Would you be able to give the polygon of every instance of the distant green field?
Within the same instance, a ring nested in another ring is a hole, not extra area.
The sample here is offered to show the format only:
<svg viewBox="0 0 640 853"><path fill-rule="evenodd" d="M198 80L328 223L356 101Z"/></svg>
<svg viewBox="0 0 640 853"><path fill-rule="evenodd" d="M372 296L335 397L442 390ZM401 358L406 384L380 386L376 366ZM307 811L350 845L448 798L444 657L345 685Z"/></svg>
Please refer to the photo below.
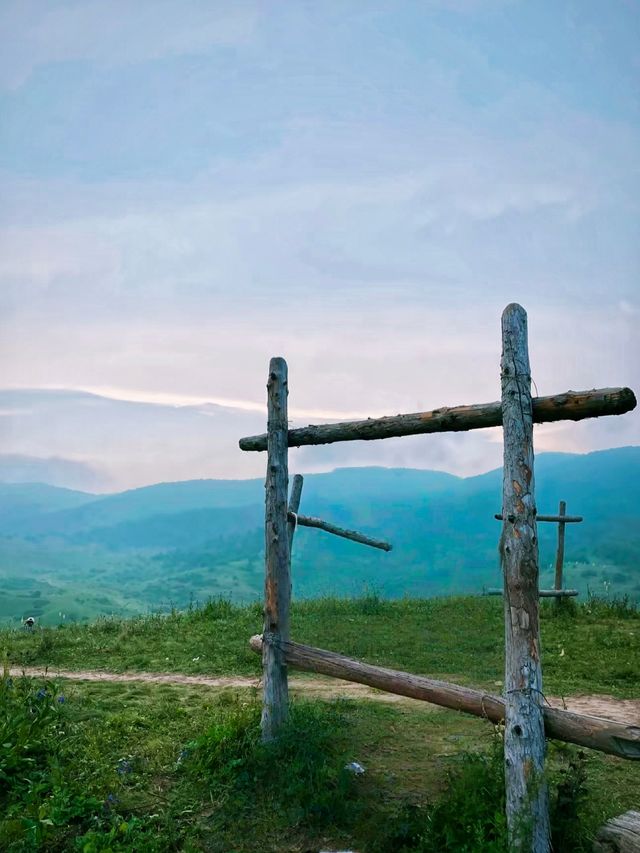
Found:
<svg viewBox="0 0 640 853"><path fill-rule="evenodd" d="M389 601L370 595L357 599L321 599L295 603L292 610L292 636L295 640L340 652L368 662L445 678L453 674L463 683L498 691L503 674L503 613L500 599L476 597ZM248 647L249 636L262 631L261 605L237 606L219 599L197 610L123 620L118 618L101 619L89 625L76 624L34 630L1 630L0 648L5 650L11 665L36 665L77 669L92 668L119 671L161 671L220 675L237 674L258 675L261 661ZM640 668L640 611L596 600L572 607L568 613L557 614L552 602L543 603L541 625L545 687L552 694L591 692L610 693L621 697L638 695L638 672Z"/></svg>
<svg viewBox="0 0 640 853"><path fill-rule="evenodd" d="M35 484L0 484L0 622L17 624L25 615L36 615L45 624L93 619L98 615L161 612L220 596L245 604L263 596L263 481L199 481L160 484L108 496L89 495ZM370 588L387 598L474 594L502 582L497 550L501 525L493 518L501 502L501 471L464 479L440 472L403 469L345 469L305 476L302 511L392 542L393 550L386 553L303 527L296 531L292 561L293 592L296 599L330 596L357 596ZM540 512L555 512L560 498L567 500L568 512L581 514L585 520L566 529L565 586L578 588L584 601L588 593L640 600L640 447L629 447L583 455L541 454L536 461L537 502ZM541 586L553 586L557 529L555 524L538 524ZM618 498L624 487L626 498L623 512Z"/></svg>

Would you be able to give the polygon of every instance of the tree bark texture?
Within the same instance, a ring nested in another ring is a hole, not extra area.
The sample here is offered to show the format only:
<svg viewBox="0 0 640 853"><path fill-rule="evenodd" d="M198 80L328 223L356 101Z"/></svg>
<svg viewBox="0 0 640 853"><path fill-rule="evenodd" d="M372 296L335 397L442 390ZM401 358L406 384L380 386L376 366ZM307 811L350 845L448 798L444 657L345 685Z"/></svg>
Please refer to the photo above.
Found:
<svg viewBox="0 0 640 853"><path fill-rule="evenodd" d="M640 812L631 810L610 820L602 827L597 832L593 847L593 853L640 853Z"/></svg>
<svg viewBox="0 0 640 853"><path fill-rule="evenodd" d="M507 823L511 853L548 853L550 846L548 796L544 773L545 741L542 701L542 681L538 589L538 549L534 482L533 424L526 313L520 305L510 304L503 313L501 375L504 448L503 477L503 529L500 546L504 579L505 644L505 722L504 745Z"/></svg>

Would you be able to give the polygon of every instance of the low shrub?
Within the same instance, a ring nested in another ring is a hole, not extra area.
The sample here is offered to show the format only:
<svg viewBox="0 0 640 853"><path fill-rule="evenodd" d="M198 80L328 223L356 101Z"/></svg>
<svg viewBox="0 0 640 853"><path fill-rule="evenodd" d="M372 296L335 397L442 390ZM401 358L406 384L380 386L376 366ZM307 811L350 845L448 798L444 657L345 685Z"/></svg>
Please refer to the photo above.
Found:
<svg viewBox="0 0 640 853"><path fill-rule="evenodd" d="M90 818L101 805L99 801L86 792L66 773L59 755L59 744L67 736L64 708L65 698L59 691L55 682L49 680L37 681L26 678L10 678L6 669L0 681L0 815L0 849L15 851L37 850L46 845L56 828L72 828Z"/></svg>
<svg viewBox="0 0 640 853"><path fill-rule="evenodd" d="M55 738L60 720L61 705L55 683L47 681L38 684L27 678L12 678L5 672L0 680L0 805L7 806L10 800L20 798L24 789L37 783L48 771L48 763L51 752L51 739Z"/></svg>

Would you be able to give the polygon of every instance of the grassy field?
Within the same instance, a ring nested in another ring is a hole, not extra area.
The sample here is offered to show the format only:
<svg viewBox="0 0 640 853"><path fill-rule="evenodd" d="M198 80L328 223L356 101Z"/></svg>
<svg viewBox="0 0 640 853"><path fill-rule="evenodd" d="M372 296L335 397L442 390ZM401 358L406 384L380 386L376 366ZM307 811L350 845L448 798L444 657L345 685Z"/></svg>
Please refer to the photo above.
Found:
<svg viewBox="0 0 640 853"><path fill-rule="evenodd" d="M163 684L81 683L5 677L0 680L0 849L11 851L217 851L221 853L260 853L352 849L368 853L505 851L499 733L488 722L414 702L390 704L369 700L295 701L291 726L275 753L259 745L259 696L251 689L223 691ZM500 691L502 628L501 601L477 598L384 602L371 595L357 600L327 600L298 604L294 609L293 636L369 660ZM239 608L219 600L198 611L128 621L108 620L33 632L5 631L0 636L0 647L11 664L223 674L259 674L258 660L247 648L247 638L261 627L258 607ZM542 623L546 690L551 693L610 693L621 697L638 696L640 613L630 607L593 601L559 615L545 604ZM593 832L608 817L639 805L640 765L550 742L548 767L556 850L589 851ZM354 760L367 770L359 777L343 768Z"/></svg>
<svg viewBox="0 0 640 853"><path fill-rule="evenodd" d="M503 616L501 599L477 597L384 601L372 594L356 599L324 599L295 603L292 609L292 638L374 663L441 678L450 677L461 683L494 689L502 677ZM6 651L10 665L37 665L63 668L196 673L215 675L259 675L259 659L247 648L250 635L261 632L261 606L240 607L220 599L202 608L163 616L138 617L130 620L102 619L90 624L66 625L54 628L0 631L0 650ZM637 695L640 664L640 613L633 607L593 600L557 614L553 602L543 602L541 624L545 688L551 694L608 693L622 698Z"/></svg>
<svg viewBox="0 0 640 853"><path fill-rule="evenodd" d="M29 794L16 797L17 783L9 796L0 783L0 803L4 798L5 818L0 820L0 842L6 850L158 851L172 850L262 853L347 848L376 851L433 849L420 844L420 828L427 824L429 809L446 791L449 774L458 772L470 754L491 755L493 731L485 722L429 707L379 704L374 702L298 703L300 710L312 713L313 727L329 727L332 743L319 774L329 793L323 797L313 784L318 762L307 744L292 773L310 776L310 802L293 789L287 813L256 770L256 778L235 779L233 760L221 750L219 766L207 754L202 765L189 761L198 751L197 741L223 729L242 757L242 741L233 729L239 717L257 726L259 707L246 690L214 694L170 685L46 684L54 709L53 730L35 754L29 773L35 781ZM594 753L578 758L579 752L567 749L551 751L552 790L578 760L586 781L580 810L583 835L587 837L609 816L637 805L640 767ZM339 778L345 763L356 760L366 768L364 776ZM483 784L491 784L490 757L482 760ZM455 850L502 849L474 845L441 848ZM344 798L345 809L332 800L337 792ZM474 814L468 815L468 832L473 833Z"/></svg>

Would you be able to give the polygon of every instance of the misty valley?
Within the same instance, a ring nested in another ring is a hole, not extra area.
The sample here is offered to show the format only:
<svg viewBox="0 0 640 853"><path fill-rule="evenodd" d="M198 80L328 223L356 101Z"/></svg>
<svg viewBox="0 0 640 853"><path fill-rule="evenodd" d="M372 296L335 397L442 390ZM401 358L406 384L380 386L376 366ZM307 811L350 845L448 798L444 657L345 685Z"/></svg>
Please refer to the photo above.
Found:
<svg viewBox="0 0 640 853"><path fill-rule="evenodd" d="M263 480L197 480L160 484L104 496L32 483L7 483L0 485L0 618L4 624L18 624L30 614L46 625L89 620L101 615L125 615L184 608L219 596L241 603L260 599L264 580ZM391 541L391 553L370 550L315 530L299 528L293 553L292 577L294 598L358 595L369 589L389 598L477 593L501 583L497 549L500 526L493 514L500 511L501 470L462 479L442 472L410 469L354 468L306 476L302 511ZM640 448L629 447L580 455L544 453L537 458L537 512L556 512L559 500L567 501L568 512L582 515L585 522L569 527L566 537L565 585L579 589L583 601L587 593L640 600L640 501ZM541 588L552 586L557 526L539 523ZM620 498L623 481L626 489L624 504Z"/></svg>

